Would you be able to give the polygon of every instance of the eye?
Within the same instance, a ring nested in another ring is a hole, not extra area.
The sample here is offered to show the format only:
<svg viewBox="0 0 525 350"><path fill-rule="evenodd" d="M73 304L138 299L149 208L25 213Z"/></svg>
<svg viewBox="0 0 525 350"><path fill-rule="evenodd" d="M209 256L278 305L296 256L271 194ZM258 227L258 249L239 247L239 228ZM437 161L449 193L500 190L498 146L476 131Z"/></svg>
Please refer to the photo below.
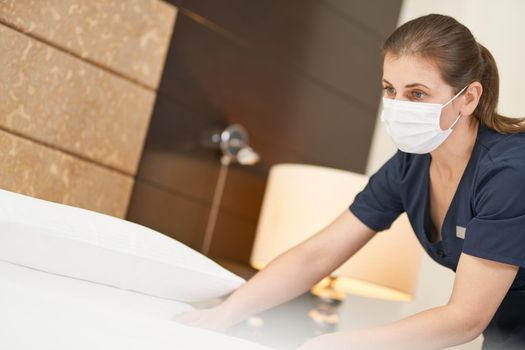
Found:
<svg viewBox="0 0 525 350"><path fill-rule="evenodd" d="M412 92L412 96L416 98L417 99L421 99L427 95L425 93L421 91L416 90Z"/></svg>
<svg viewBox="0 0 525 350"><path fill-rule="evenodd" d="M390 86L386 86L382 88L384 89L382 90L384 90L386 95L391 96L395 95L396 92L394 88Z"/></svg>

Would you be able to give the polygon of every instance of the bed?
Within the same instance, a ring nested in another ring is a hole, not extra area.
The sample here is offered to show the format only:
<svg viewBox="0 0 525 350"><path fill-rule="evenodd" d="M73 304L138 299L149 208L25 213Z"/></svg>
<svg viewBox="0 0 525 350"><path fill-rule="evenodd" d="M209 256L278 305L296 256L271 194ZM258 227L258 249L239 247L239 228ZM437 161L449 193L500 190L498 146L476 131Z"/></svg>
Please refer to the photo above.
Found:
<svg viewBox="0 0 525 350"><path fill-rule="evenodd" d="M217 332L183 325L172 320L176 314L193 309L192 302L199 302L224 295L244 284L244 280L192 249L158 232L127 221L82 209L45 201L0 189L0 349L54 349L225 349L270 350L265 346Z"/></svg>

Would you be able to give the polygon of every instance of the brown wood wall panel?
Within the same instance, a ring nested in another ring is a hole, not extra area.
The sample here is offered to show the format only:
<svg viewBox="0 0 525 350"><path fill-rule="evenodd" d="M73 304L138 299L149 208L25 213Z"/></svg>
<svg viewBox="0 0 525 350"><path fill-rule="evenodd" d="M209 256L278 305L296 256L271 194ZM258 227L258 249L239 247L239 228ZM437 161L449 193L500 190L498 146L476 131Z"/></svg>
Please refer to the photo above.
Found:
<svg viewBox="0 0 525 350"><path fill-rule="evenodd" d="M249 263L251 252L254 240L254 235L257 225L257 221L231 212L225 209L221 209L218 216L211 247L209 254L215 256L245 264Z"/></svg>
<svg viewBox="0 0 525 350"><path fill-rule="evenodd" d="M141 159L140 168L137 179L155 184L167 191L199 201L208 201L212 196L218 172L219 163L217 159L220 153L215 150L204 149L201 145L202 132L213 125L219 125L220 120L206 114L200 114L188 109L182 104L177 103L159 91L153 114L157 116L150 124L145 149Z"/></svg>
<svg viewBox="0 0 525 350"><path fill-rule="evenodd" d="M128 212L128 218L134 218L134 221L163 233L176 239L184 244L199 250L202 244L202 234L205 229L209 210L208 206L204 203L167 191L152 184L141 181L136 181L133 190L133 196L135 205L131 205ZM138 207L136 203L142 203Z"/></svg>
<svg viewBox="0 0 525 350"><path fill-rule="evenodd" d="M215 130L222 131L225 122L223 117L217 112L200 112L196 104L185 99L177 100L159 91L155 105L154 116L150 124L149 131L137 178L141 181L153 183L167 191L199 201L210 202L213 194L217 179L221 151L204 147L202 139L211 131ZM250 132L251 144L264 144L265 154L274 162L288 161L292 159L297 161L306 162L307 158L301 156L286 148L280 148L278 142L274 144L270 138L262 139L257 136L265 137L265 133L256 133ZM232 166L227 179L231 178L239 171L249 171L253 174L252 181L264 182L261 178L264 174L268 160L263 158L260 163L250 169ZM243 182L239 185L244 188L248 187ZM203 100L201 107L206 105L207 101ZM229 189L224 196L228 197Z"/></svg>
<svg viewBox="0 0 525 350"><path fill-rule="evenodd" d="M159 0L56 0L52 1L30 0L0 0L0 22L48 42L83 59L96 63L153 89L157 88L161 75L167 49L176 15L176 7Z"/></svg>
<svg viewBox="0 0 525 350"><path fill-rule="evenodd" d="M0 130L0 188L7 190L24 194L43 199L84 208L123 218L126 213L133 184L133 178L116 172L31 141Z"/></svg>
<svg viewBox="0 0 525 350"><path fill-rule="evenodd" d="M275 163L274 157L282 151L296 154L289 161L303 160L323 165L360 171L365 169L371 137L379 104L372 108L357 104L339 94L335 94L305 76L296 74L287 67L257 52L247 50L220 34L202 26L190 18L180 15L174 33L174 39L168 55L169 63L165 69L165 75L160 88L160 93L205 115L222 117L223 123L242 123L250 133L253 145L261 154L266 165ZM370 80L380 81L380 67ZM376 88L373 95L379 100L380 88ZM270 149L278 150L270 155ZM370 96L369 101L377 100Z"/></svg>
<svg viewBox="0 0 525 350"><path fill-rule="evenodd" d="M398 16L400 9L401 1L381 0L318 0L327 8L337 15L350 21L366 30L372 36L376 36L382 40L387 38L397 24Z"/></svg>
<svg viewBox="0 0 525 350"><path fill-rule="evenodd" d="M136 172L154 103L155 96L154 92L114 75L5 26L0 25L0 46L3 52L0 56L0 127L23 135L79 156L132 175Z"/></svg>
<svg viewBox="0 0 525 350"><path fill-rule="evenodd" d="M197 249L201 243L217 179L221 151L206 149L199 140L210 129L222 129L230 124L239 123L246 127L250 135L250 144L261 156L260 162L251 168L235 164L229 169L210 254L215 258L223 258L248 264L269 168L274 164L288 162L320 165L361 172L365 170L381 95L381 43L396 26L401 0L382 2L375 0L365 4L358 0L270 0L262 2L237 0L182 0L142 157L128 217L132 221L154 224L162 221L162 229L176 238L180 237ZM177 209L180 200L199 204L201 215L191 217L191 229L180 226L188 215L186 211ZM155 213L147 206L163 197L170 197L160 213ZM199 226L195 223L199 220L205 221Z"/></svg>
<svg viewBox="0 0 525 350"><path fill-rule="evenodd" d="M345 0L339 2L294 0L280 1L249 2L242 0L225 0L217 1L185 0L181 6L191 11L188 16L195 14L209 19L208 28L217 25L226 31L229 40L233 41L239 45L277 62L291 72L308 79L333 93L342 94L353 103L363 105L375 110L378 104L370 96L377 96L380 87L377 78L382 65L380 48L388 30L395 25L397 18L391 13L397 13L399 6L398 1L385 1L375 0L370 2ZM237 9L235 11L227 11L221 8ZM374 5L377 13L370 12Z"/></svg>
<svg viewBox="0 0 525 350"><path fill-rule="evenodd" d="M241 217L252 222L257 222L262 203L254 198L258 199L263 197L266 185L265 181L261 181L261 177L256 168L244 167L234 163L228 170L227 177L221 203L221 208L236 216Z"/></svg>

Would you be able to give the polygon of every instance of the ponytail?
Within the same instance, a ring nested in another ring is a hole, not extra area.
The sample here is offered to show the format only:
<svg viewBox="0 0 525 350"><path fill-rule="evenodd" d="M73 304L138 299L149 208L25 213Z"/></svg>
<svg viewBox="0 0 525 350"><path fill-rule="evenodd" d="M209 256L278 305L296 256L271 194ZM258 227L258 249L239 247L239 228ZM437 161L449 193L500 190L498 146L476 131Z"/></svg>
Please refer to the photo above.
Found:
<svg viewBox="0 0 525 350"><path fill-rule="evenodd" d="M499 94L499 76L495 60L490 51L478 42L483 70L480 82L484 88L477 107L474 112L474 117L486 126L500 133L512 133L525 131L525 118L511 118L498 114L496 110Z"/></svg>

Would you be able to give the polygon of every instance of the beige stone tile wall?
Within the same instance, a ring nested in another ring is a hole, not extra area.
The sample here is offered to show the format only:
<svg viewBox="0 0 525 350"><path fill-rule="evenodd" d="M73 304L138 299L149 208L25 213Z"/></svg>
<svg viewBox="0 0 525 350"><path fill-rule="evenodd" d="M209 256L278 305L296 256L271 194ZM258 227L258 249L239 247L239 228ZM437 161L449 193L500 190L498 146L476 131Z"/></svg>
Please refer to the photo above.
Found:
<svg viewBox="0 0 525 350"><path fill-rule="evenodd" d="M133 184L133 178L53 149L0 130L0 188L44 199L89 209L124 218L126 212Z"/></svg>
<svg viewBox="0 0 525 350"><path fill-rule="evenodd" d="M51 1L39 0L0 0L0 22L48 42L89 61L94 62L155 89L159 82L176 14L176 8L161 0L55 0Z"/></svg>
<svg viewBox="0 0 525 350"><path fill-rule="evenodd" d="M0 79L0 126L4 128L108 166L132 175L136 172L154 103L155 95L154 91L146 89L105 71L9 28L0 25L0 67L2 79Z"/></svg>
<svg viewBox="0 0 525 350"><path fill-rule="evenodd" d="M155 98L176 15L176 8L160 0L56 0L52 1L26 0L0 0L0 188L58 202L98 211L119 217L125 217Z"/></svg>

